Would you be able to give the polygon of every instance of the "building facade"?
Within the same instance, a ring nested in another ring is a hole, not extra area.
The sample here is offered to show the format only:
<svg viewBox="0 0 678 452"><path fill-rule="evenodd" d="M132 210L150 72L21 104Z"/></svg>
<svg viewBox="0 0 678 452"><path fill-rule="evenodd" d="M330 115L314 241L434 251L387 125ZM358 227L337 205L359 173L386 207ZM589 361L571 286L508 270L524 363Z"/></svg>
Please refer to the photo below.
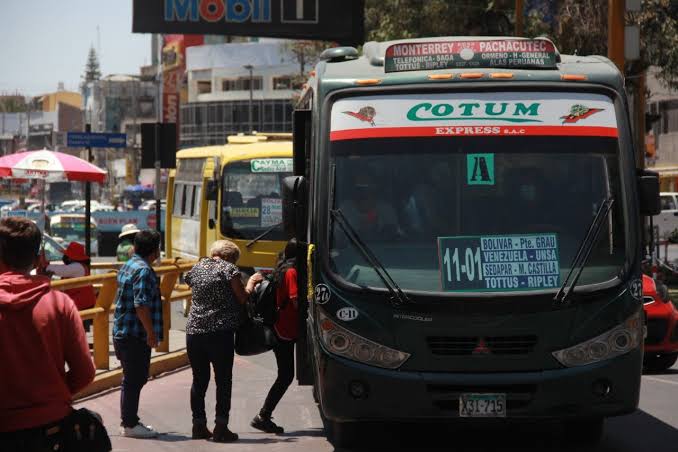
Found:
<svg viewBox="0 0 678 452"><path fill-rule="evenodd" d="M282 41L269 41L232 43L191 47L187 49L187 69L188 103L181 105L180 144L181 148L225 143L229 135L242 132L292 132L293 97L298 91L297 81L300 68Z"/></svg>

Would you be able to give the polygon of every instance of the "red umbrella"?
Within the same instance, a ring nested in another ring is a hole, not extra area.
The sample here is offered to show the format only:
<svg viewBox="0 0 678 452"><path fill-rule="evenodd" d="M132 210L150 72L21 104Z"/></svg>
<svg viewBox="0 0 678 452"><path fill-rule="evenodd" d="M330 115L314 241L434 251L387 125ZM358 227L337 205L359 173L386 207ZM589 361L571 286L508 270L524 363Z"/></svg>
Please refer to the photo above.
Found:
<svg viewBox="0 0 678 452"><path fill-rule="evenodd" d="M64 153L55 152L45 149L40 150L23 152L0 157L0 177L7 177L23 179L38 179L47 182L59 182L72 181L95 182L104 183L106 176L106 172L84 160Z"/></svg>

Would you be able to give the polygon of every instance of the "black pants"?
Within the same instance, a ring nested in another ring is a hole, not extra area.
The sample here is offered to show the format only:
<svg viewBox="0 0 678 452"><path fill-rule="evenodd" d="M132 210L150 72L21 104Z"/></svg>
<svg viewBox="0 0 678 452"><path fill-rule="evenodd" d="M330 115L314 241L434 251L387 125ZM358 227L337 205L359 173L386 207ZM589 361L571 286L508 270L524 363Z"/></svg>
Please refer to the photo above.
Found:
<svg viewBox="0 0 678 452"><path fill-rule="evenodd" d="M207 419L205 409L205 396L210 378L210 363L214 370L216 389L216 410L215 421L221 423L228 424L231 404L232 380L232 371L234 356L234 331L219 331L205 334L187 334L186 339L187 351L192 370L193 378L190 395L190 400L193 423L206 423Z"/></svg>
<svg viewBox="0 0 678 452"><path fill-rule="evenodd" d="M294 379L294 352L295 342L278 339L278 343L273 349L276 359L278 372L277 377L267 396L263 407L260 413L266 416L270 416Z"/></svg>
<svg viewBox="0 0 678 452"><path fill-rule="evenodd" d="M138 409L141 390L148 380L150 363L151 349L144 340L130 336L123 338L114 338L114 347L116 356L121 363L123 371L123 376L121 388L121 402L120 400L122 426L126 427L135 427L139 422Z"/></svg>

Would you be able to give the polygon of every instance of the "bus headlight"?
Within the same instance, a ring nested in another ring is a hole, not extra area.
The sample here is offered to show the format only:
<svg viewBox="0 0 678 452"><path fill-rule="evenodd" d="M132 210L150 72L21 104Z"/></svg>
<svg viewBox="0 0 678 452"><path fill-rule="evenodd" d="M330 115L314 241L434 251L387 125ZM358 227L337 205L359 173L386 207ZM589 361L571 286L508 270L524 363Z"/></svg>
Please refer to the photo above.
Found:
<svg viewBox="0 0 678 452"><path fill-rule="evenodd" d="M322 342L326 349L332 353L349 359L378 367L389 369L395 369L399 367L409 358L410 354L393 349L362 337L338 325L324 314L322 311L318 310L319 335Z"/></svg>
<svg viewBox="0 0 678 452"><path fill-rule="evenodd" d="M573 367L586 365L613 358L627 353L636 348L643 342L644 330L642 311L638 311L621 324L606 332L596 337L569 348L553 352L553 356L563 365L567 367Z"/></svg>

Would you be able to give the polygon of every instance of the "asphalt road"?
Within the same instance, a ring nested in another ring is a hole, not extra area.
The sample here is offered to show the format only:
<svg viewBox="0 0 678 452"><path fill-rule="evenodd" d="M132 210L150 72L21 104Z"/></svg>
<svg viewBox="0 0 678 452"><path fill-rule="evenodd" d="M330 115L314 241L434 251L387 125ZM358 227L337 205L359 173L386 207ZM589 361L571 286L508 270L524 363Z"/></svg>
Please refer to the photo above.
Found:
<svg viewBox="0 0 678 452"><path fill-rule="evenodd" d="M191 381L190 369L186 369L155 379L146 386L142 394L140 414L143 421L154 426L162 435L156 440L138 440L120 437L118 433L119 394L117 390L87 400L79 404L100 412L112 437L114 451L155 451L178 450L195 452L202 451L330 451L335 450L323 435L322 424L309 387L292 386L274 414L275 421L286 428L286 435L278 436L261 433L251 428L248 423L257 412L275 376L275 363L272 353L251 357L236 357L230 427L242 437L236 444L218 444L190 439L190 422L189 393ZM506 423L488 427L463 428L452 425L400 425L385 431L371 431L364 436L364 446L351 450L362 451L387 450L418 451L422 450L443 451L506 451L519 452L572 451L571 447L563 447L563 433L558 424L529 425ZM664 373L644 376L639 410L631 415L607 420L604 438L597 452L678 452L678 365ZM208 418L214 411L214 387L211 383L207 397Z"/></svg>

